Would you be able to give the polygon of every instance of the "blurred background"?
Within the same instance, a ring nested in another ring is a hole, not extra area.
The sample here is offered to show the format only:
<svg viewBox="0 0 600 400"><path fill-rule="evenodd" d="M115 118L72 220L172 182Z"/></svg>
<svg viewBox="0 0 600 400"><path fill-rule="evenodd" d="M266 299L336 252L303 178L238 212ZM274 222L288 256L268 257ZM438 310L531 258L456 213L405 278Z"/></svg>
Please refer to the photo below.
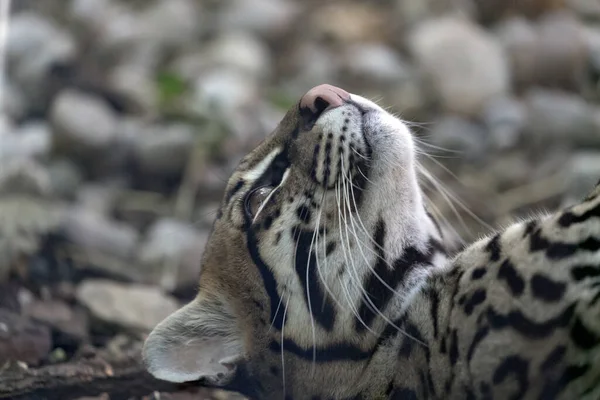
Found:
<svg viewBox="0 0 600 400"><path fill-rule="evenodd" d="M156 323L194 296L199 262L226 180L240 159L276 126L283 115L309 88L328 82L373 100L411 124L420 147L424 189L447 231L453 249L513 220L571 203L586 194L600 176L600 2L596 0L142 0L13 0L8 25L0 123L0 371L16 359L31 369L69 362L94 349L135 348ZM186 400L185 393L162 396Z"/></svg>

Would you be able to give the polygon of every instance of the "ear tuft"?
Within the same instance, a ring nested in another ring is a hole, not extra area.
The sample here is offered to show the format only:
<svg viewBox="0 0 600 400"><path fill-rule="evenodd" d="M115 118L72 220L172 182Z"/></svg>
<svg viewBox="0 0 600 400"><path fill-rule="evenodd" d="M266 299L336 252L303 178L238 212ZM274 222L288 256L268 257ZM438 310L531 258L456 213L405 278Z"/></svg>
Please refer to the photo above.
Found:
<svg viewBox="0 0 600 400"><path fill-rule="evenodd" d="M242 358L242 350L241 336L237 331L234 317L226 313L207 313L198 303L194 302L182 308L157 325L146 340L143 351L143 357L147 370L158 379L174 382L184 382L205 378L216 384L224 383L235 373L235 366Z"/></svg>

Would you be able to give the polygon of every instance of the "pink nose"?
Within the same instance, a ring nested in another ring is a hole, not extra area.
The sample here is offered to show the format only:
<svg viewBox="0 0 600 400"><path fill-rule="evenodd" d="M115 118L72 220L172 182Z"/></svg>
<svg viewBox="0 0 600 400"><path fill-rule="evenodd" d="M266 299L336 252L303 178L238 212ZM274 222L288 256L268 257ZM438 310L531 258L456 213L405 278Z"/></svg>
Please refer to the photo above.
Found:
<svg viewBox="0 0 600 400"><path fill-rule="evenodd" d="M344 104L344 102L350 99L350 94L344 90L328 84L323 84L312 88L303 96L300 102L300 107L303 109L309 109L316 117L327 110L338 107Z"/></svg>

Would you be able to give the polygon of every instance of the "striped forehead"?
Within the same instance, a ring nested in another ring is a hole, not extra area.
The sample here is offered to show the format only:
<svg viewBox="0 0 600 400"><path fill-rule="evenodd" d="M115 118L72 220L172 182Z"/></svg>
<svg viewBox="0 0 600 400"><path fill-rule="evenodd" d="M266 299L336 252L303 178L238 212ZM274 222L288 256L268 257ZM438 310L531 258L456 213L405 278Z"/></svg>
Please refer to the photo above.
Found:
<svg viewBox="0 0 600 400"><path fill-rule="evenodd" d="M252 183L261 177L271 164L276 156L281 153L282 149L281 147L276 147L269 153L264 157L255 165L249 169L245 170L242 174L240 178L247 182Z"/></svg>

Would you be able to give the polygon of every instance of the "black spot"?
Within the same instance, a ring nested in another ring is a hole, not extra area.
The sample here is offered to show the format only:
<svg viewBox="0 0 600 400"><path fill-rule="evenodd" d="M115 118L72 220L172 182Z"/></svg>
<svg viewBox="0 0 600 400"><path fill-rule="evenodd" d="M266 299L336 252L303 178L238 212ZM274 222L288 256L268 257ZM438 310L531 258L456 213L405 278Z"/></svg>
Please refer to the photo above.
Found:
<svg viewBox="0 0 600 400"><path fill-rule="evenodd" d="M414 347L418 342L414 340L423 341L422 335L415 325L407 323L403 330L408 334L403 337L401 346L398 352L398 356L401 358L408 358L412 353Z"/></svg>
<svg viewBox="0 0 600 400"><path fill-rule="evenodd" d="M276 246L278 245L280 241L282 236L282 232L281 231L276 233L274 245Z"/></svg>
<svg viewBox="0 0 600 400"><path fill-rule="evenodd" d="M457 331L458 330L454 329L451 336L450 345L449 357L451 365L454 366L456 363L458 359L458 338Z"/></svg>
<svg viewBox="0 0 600 400"><path fill-rule="evenodd" d="M583 349L590 349L600 343L600 337L595 334L588 329L578 317L576 319L571 330L570 336L574 343L579 347Z"/></svg>
<svg viewBox="0 0 600 400"><path fill-rule="evenodd" d="M577 265L572 268L571 273L572 277L577 281L581 281L587 278L593 278L600 277L600 265Z"/></svg>
<svg viewBox="0 0 600 400"><path fill-rule="evenodd" d="M544 301L549 302L555 302L561 300L563 296L566 289L566 284L562 282L557 282L549 278L538 273L536 273L531 279L530 283L533 296Z"/></svg>
<svg viewBox="0 0 600 400"><path fill-rule="evenodd" d="M328 256L335 250L336 246L336 242L332 241L328 243L326 247L326 256Z"/></svg>
<svg viewBox="0 0 600 400"><path fill-rule="evenodd" d="M575 215L572 211L567 211L559 218L558 222L561 227L567 228L572 225L584 222L591 218L596 218L600 217L600 203L593 208L587 211L580 215Z"/></svg>
<svg viewBox="0 0 600 400"><path fill-rule="evenodd" d="M566 346L560 345L553 349L548 355L544 361L541 365L541 371L546 372L554 368L563 361L566 351Z"/></svg>
<svg viewBox="0 0 600 400"><path fill-rule="evenodd" d="M440 304L439 298L439 294L434 290L430 290L428 294L430 299L430 309L431 317L433 328L433 335L437 340L438 334L438 322L439 302Z"/></svg>
<svg viewBox="0 0 600 400"><path fill-rule="evenodd" d="M527 223L524 231L523 238L527 237L528 236L536 230L538 222L537 220L532 220Z"/></svg>
<svg viewBox="0 0 600 400"><path fill-rule="evenodd" d="M263 229L265 230L269 230L272 225L273 221L273 217L269 215L270 216L265 217L263 224Z"/></svg>
<svg viewBox="0 0 600 400"><path fill-rule="evenodd" d="M520 296L523 292L525 287L525 283L523 279L518 273L513 264L507 259L502 264L498 272L498 279L506 281L507 284L511 291L514 296Z"/></svg>
<svg viewBox="0 0 600 400"><path fill-rule="evenodd" d="M471 315L475 307L480 304L484 302L486 299L487 294L485 289L481 288L476 290L475 290L471 297L464 305L464 311L466 315Z"/></svg>
<svg viewBox="0 0 600 400"><path fill-rule="evenodd" d="M505 358L497 368L494 373L493 380L494 385L499 385L510 375L514 375L515 379L519 385L518 391L512 396L509 398L515 400L520 399L524 396L528 388L529 384L528 376L529 362L517 355L513 355Z"/></svg>
<svg viewBox="0 0 600 400"><path fill-rule="evenodd" d="M279 375L279 369L275 366L270 366L270 368L269 369L271 374L276 377Z"/></svg>
<svg viewBox="0 0 600 400"><path fill-rule="evenodd" d="M478 280L482 278L486 273L486 271L487 271L485 267L481 267L474 269L472 272L472 277L471 275L472 280Z"/></svg>
<svg viewBox="0 0 600 400"><path fill-rule="evenodd" d="M496 234L488 243L484 250L488 251L490 254L490 261L497 261L500 259L501 249L500 238L500 234Z"/></svg>
<svg viewBox="0 0 600 400"><path fill-rule="evenodd" d="M514 310L505 315L497 313L490 306L486 312L486 316L491 328L497 330L503 329L509 327L515 330L524 336L535 339L542 339L551 335L556 329L566 327L569 323L574 313L575 306L571 305L565 309L562 313L555 317L542 322L532 321L519 310Z"/></svg>
<svg viewBox="0 0 600 400"><path fill-rule="evenodd" d="M298 217L302 222L307 224L310 222L311 218L311 210L305 205L301 205L297 208L296 213Z"/></svg>
<svg viewBox="0 0 600 400"><path fill-rule="evenodd" d="M587 363L582 365L571 365L566 368L561 381L565 383L568 383L579 378L588 372L590 367Z"/></svg>
<svg viewBox="0 0 600 400"><path fill-rule="evenodd" d="M485 339L489 333L489 331L490 331L488 326L483 326L477 331L469 347L468 353L467 354L467 358L468 362L470 362L478 345Z"/></svg>

